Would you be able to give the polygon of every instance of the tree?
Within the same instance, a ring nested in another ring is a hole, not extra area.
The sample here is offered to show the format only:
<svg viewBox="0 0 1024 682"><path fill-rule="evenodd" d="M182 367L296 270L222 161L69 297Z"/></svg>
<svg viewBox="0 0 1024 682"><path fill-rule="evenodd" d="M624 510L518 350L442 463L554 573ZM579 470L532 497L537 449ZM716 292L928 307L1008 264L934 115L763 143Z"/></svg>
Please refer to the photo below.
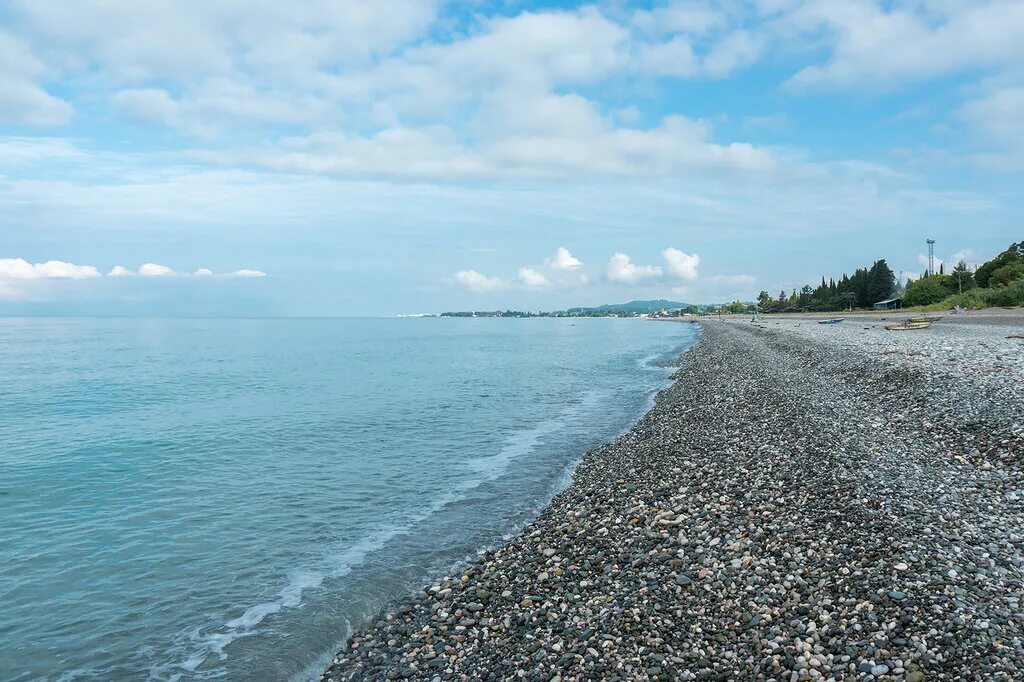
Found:
<svg viewBox="0 0 1024 682"><path fill-rule="evenodd" d="M887 264L885 260L882 259L875 262L868 273L865 288L866 298L865 305L871 305L882 300L888 299L892 294L895 287L895 278L894 274Z"/></svg>
<svg viewBox="0 0 1024 682"><path fill-rule="evenodd" d="M1003 252L993 259L978 267L975 273L975 280L978 286L984 288L990 286L989 280L993 272L1000 268L1015 262L1024 261L1024 241L1012 244Z"/></svg>
<svg viewBox="0 0 1024 682"><path fill-rule="evenodd" d="M992 272L989 282L990 286L1006 285L1015 280L1024 277L1024 261L1015 261L1003 266Z"/></svg>
<svg viewBox="0 0 1024 682"><path fill-rule="evenodd" d="M784 290L780 290L779 296L778 297L773 304L774 310L779 311L785 310L790 304L787 296Z"/></svg>
<svg viewBox="0 0 1024 682"><path fill-rule="evenodd" d="M965 261L962 258L955 267L951 275L957 287L957 293L962 293L971 290L976 286L973 274Z"/></svg>
<svg viewBox="0 0 1024 682"><path fill-rule="evenodd" d="M758 296L758 304L761 309L767 309L773 307L774 301L766 290L762 290Z"/></svg>
<svg viewBox="0 0 1024 682"><path fill-rule="evenodd" d="M923 277L915 281L909 286L904 298L905 305L911 306L928 305L941 301L953 293L953 278L948 275L936 275L928 277Z"/></svg>

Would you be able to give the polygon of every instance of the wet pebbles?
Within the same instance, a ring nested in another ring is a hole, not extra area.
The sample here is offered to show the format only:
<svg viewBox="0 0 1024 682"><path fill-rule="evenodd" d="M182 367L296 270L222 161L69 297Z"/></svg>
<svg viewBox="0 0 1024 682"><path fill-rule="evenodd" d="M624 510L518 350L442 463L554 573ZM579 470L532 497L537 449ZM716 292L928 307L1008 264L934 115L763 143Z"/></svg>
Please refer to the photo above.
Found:
<svg viewBox="0 0 1024 682"><path fill-rule="evenodd" d="M512 541L455 575L428 587L354 635L321 680L907 680L1007 680L1024 678L1024 375L1024 342L1006 339L1007 329L938 323L931 335L895 337L883 330L782 321L771 324L708 322L699 345L681 358L678 380L631 433L584 456L570 487Z"/></svg>

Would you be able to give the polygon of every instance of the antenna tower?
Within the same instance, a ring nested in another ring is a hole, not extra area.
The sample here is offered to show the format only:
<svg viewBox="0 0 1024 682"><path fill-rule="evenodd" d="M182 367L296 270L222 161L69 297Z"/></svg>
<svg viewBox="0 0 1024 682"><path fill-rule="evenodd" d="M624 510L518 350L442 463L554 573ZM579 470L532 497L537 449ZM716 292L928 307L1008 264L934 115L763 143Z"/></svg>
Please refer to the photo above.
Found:
<svg viewBox="0 0 1024 682"><path fill-rule="evenodd" d="M934 263L934 249L935 239L927 239L928 251L928 272L929 276L933 276L935 274Z"/></svg>

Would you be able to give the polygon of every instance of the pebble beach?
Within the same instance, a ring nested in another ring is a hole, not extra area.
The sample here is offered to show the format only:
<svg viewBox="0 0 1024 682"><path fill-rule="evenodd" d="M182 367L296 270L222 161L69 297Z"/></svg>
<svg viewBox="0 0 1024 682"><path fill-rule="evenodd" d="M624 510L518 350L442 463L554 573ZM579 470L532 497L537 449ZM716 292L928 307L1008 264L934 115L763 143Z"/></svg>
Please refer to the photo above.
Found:
<svg viewBox="0 0 1024 682"><path fill-rule="evenodd" d="M396 605L353 635L320 680L786 680L1011 680L1024 678L1024 337L1024 311L942 318L927 330L886 331L899 315L851 317L837 325L820 325L812 318L702 320L701 341L679 359L674 383L660 394L653 409L624 436L583 456L569 487L512 540Z"/></svg>

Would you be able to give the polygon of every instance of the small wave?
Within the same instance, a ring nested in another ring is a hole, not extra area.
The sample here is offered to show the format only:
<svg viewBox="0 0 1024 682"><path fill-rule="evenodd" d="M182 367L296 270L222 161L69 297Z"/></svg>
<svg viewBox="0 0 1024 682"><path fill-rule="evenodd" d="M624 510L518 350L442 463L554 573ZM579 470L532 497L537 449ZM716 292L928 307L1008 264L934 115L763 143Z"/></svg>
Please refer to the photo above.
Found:
<svg viewBox="0 0 1024 682"><path fill-rule="evenodd" d="M342 577L357 567L373 552L382 549L389 540L410 530L416 522L430 515L425 513L409 520L406 524L378 530L340 552L330 554L321 571L297 570L288 573L288 582L275 599L246 608L242 615L226 622L223 630L205 634L193 630L190 638L197 646L198 650L190 653L186 659L176 664L177 668L193 674L211 654L223 661L228 657L224 649L235 640L257 634L257 627L269 616L288 608L293 608L301 605L304 592L321 586L326 579ZM160 666L151 670L150 679L159 679L166 669Z"/></svg>
<svg viewBox="0 0 1024 682"><path fill-rule="evenodd" d="M325 578L324 573L304 571L297 571L290 574L287 586L279 593L277 599L250 607L241 616L226 623L226 627L236 630L246 630L255 627L267 616L278 612L284 608L300 605L303 591L320 586Z"/></svg>
<svg viewBox="0 0 1024 682"><path fill-rule="evenodd" d="M579 418L589 410L600 405L601 401L609 396L605 391L591 390L586 392L578 402L565 408L555 417L542 421L531 427L515 433L507 438L504 446L497 454L471 459L467 463L470 468L485 475L485 480L475 481L473 487L477 487L486 481L490 481L502 476L512 462L536 450L542 438L562 430L573 420Z"/></svg>
<svg viewBox="0 0 1024 682"><path fill-rule="evenodd" d="M611 395L606 391L593 389L586 392L579 401L562 409L556 416L509 435L498 453L468 460L465 465L475 474L450 487L446 492L433 498L418 512L390 521L341 551L328 552L321 563L321 570L299 570L289 573L287 585L273 599L246 608L241 615L226 622L220 631L204 634L193 632L190 639L198 648L173 667L192 675L212 654L224 661L227 657L224 649L236 639L257 634L259 625L268 617L287 609L301 606L306 590L319 588L326 580L341 578L367 560L371 553L382 550L389 541L412 532L416 525L448 506L462 500L475 489L504 475L512 463L535 452L546 437L558 432L601 405ZM624 433L654 406L656 393L670 384L669 377L676 367L666 364L678 356L681 349L670 354L656 353L637 359L638 367L660 375L647 392L647 403L642 412L626 424L620 433ZM548 498L567 488L580 461L577 456L570 461L550 487ZM177 680L181 674L165 678L168 669L163 666L150 672L152 678ZM220 676L224 671L211 671L208 676Z"/></svg>

